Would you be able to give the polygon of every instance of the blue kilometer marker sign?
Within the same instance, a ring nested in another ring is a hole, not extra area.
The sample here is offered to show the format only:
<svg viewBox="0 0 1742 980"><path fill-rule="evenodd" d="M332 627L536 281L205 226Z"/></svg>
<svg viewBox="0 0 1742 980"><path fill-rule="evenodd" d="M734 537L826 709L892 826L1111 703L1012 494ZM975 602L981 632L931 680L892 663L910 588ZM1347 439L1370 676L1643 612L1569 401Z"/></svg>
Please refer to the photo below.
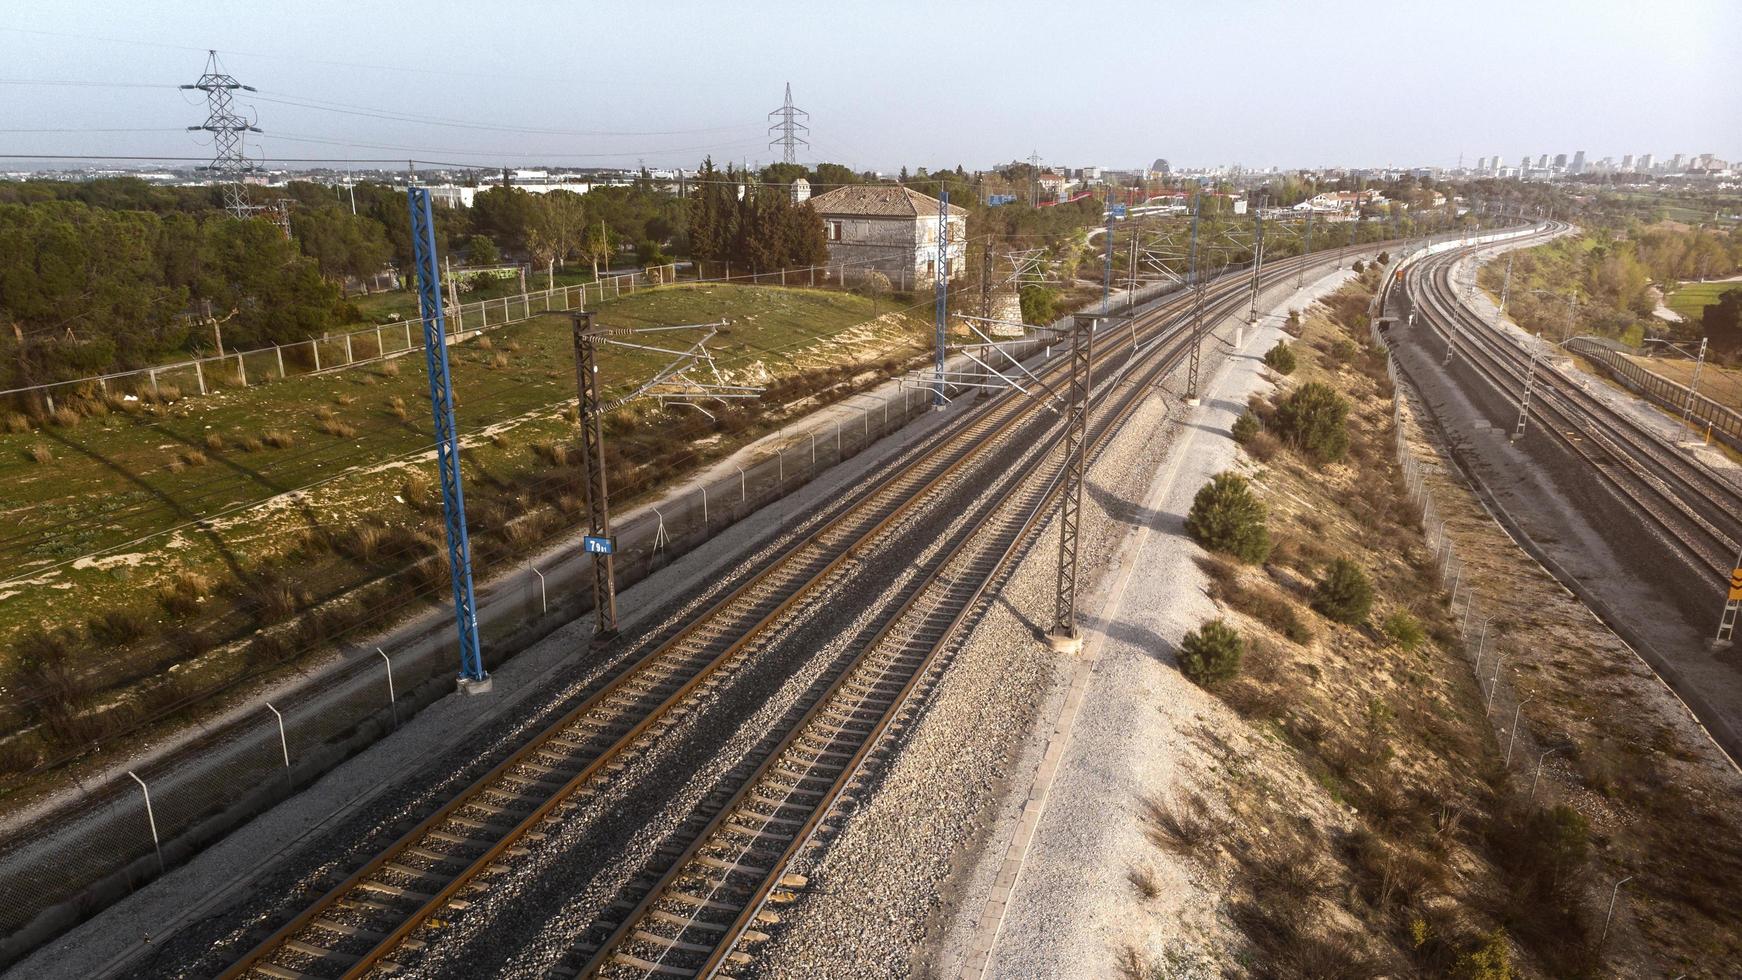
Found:
<svg viewBox="0 0 1742 980"><path fill-rule="evenodd" d="M583 546L586 553L611 555L615 553L615 537L594 536L588 535L583 537Z"/></svg>

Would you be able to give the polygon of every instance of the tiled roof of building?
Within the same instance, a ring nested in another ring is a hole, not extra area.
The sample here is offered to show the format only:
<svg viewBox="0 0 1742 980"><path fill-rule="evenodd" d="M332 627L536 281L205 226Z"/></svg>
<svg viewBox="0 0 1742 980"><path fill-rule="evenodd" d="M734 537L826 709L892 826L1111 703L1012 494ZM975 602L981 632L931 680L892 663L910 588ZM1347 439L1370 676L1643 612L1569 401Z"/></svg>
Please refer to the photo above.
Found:
<svg viewBox="0 0 1742 980"><path fill-rule="evenodd" d="M940 203L938 199L900 185L865 184L843 186L812 198L810 202L818 214L841 215L904 217L936 216ZM950 210L951 215L967 215L967 210L952 203Z"/></svg>

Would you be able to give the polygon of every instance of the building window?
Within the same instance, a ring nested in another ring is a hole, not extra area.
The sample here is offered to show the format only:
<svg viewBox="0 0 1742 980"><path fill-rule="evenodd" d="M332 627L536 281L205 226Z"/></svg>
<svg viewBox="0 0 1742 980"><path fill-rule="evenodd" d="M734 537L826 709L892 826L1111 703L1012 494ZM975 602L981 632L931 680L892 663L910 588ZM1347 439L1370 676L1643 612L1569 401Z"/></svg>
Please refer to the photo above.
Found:
<svg viewBox="0 0 1742 980"><path fill-rule="evenodd" d="M829 241L840 241L842 237L842 222L832 220L827 222L827 235Z"/></svg>

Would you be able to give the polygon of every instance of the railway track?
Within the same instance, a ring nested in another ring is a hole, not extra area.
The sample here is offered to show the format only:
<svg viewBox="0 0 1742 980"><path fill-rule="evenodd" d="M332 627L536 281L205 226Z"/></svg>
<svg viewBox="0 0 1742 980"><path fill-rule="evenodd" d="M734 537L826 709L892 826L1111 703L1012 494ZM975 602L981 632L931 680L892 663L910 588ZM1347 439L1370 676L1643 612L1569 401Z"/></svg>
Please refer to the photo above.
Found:
<svg viewBox="0 0 1742 980"><path fill-rule="evenodd" d="M1027 397L1006 391L936 437L916 456L876 483L815 532L783 551L739 587L645 654L266 938L224 972L224 977L353 977L392 967L395 951L420 947L416 932L443 908L464 909L469 894L543 837L539 827L588 795L686 713L689 706L753 657L762 639L800 615L803 598L842 580L851 562L883 545L900 517L945 498L954 480L993 456L999 446L1052 422ZM988 558L996 533L965 538L888 622L922 624L898 635L887 631L842 674L835 689L870 699L886 694L902 703L888 678L903 672L914 682L938 656L939 642L923 655L913 653L913 644L956 634L923 624L943 614L966 615L1000 563ZM1142 349L1147 353L1178 336L1190 298L1181 295L1122 330L1103 332L1100 378L1122 375L1137 364L1177 360L1186 348L1180 341L1161 359L1117 356ZM1234 272L1215 285L1210 307L1218 317L1233 307L1248 285ZM1012 495L988 526L1011 528L1029 489ZM1267 282L1293 275L1302 258L1276 262L1267 272ZM779 753L816 740L797 741L809 722L794 727ZM1063 371L1063 357L1041 370L1043 378ZM838 756L825 749L812 762L823 767ZM766 841L779 833L773 820L765 823ZM1033 520L1034 506L1021 519Z"/></svg>
<svg viewBox="0 0 1742 980"><path fill-rule="evenodd" d="M1540 357L1536 368L1537 382L1530 409L1537 422L1595 470L1606 483L1627 499L1672 541L1679 554L1699 572L1726 575L1742 541L1742 494L1635 420L1615 411ZM1411 298L1433 329L1492 387L1516 401L1524 387L1532 352L1463 306L1450 279L1452 265L1463 253L1451 252L1423 259L1406 281Z"/></svg>
<svg viewBox="0 0 1742 980"><path fill-rule="evenodd" d="M747 959L737 948L759 925L779 921L769 905L791 896L786 868L816 834L833 804L850 788L883 735L917 705L917 693L948 663L993 601L1024 548L1051 511L1062 476L1062 459L1050 451L1037 471L1025 474L972 536L960 541L907 596L900 608L791 728L772 752L736 788L657 878L637 887L638 897L619 902L620 918L595 923L554 976L623 979L635 977L708 977ZM1137 379L1118 375L1103 384L1101 398L1114 404L1093 417L1089 455L1098 456L1155 383L1184 358L1190 338L1180 338L1158 357L1143 361Z"/></svg>

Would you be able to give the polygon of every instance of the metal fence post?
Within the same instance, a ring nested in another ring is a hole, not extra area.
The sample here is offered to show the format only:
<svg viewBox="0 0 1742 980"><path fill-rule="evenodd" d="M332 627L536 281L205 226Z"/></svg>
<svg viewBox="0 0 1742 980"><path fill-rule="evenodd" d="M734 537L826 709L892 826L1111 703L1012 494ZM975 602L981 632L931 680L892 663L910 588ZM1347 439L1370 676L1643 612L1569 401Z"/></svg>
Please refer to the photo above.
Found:
<svg viewBox="0 0 1742 980"><path fill-rule="evenodd" d="M247 387L247 379L245 366L242 353L237 353L236 357L238 377L241 387Z"/></svg>
<svg viewBox="0 0 1742 980"><path fill-rule="evenodd" d="M144 780L137 776L133 771L129 770L128 775L134 779L141 787L150 831L153 841L161 873L166 870L165 862L162 854L158 831L155 822L154 812L149 790Z"/></svg>
<svg viewBox="0 0 1742 980"><path fill-rule="evenodd" d="M317 341L311 339L309 342L313 353L314 369L317 373L321 370L320 357L318 345Z"/></svg>
<svg viewBox="0 0 1742 980"><path fill-rule="evenodd" d="M545 577L540 570L533 566L528 567L538 576L540 583L541 607L542 613L548 613L548 607L546 585Z"/></svg>
<svg viewBox="0 0 1742 980"><path fill-rule="evenodd" d="M1611 897L1606 914L1604 924L1598 944L1599 950L1605 944L1607 933L1610 927L1619 889L1623 885L1629 881L1633 880L1635 876L1630 875L1617 881L1613 887Z"/></svg>
<svg viewBox="0 0 1742 980"><path fill-rule="evenodd" d="M397 711L396 696L390 657L378 646L377 651L386 664L386 674L390 703L395 729L399 722Z"/></svg>
<svg viewBox="0 0 1742 980"><path fill-rule="evenodd" d="M709 514L707 490L705 485L699 488L701 494L704 526L704 530L709 522Z"/></svg>
<svg viewBox="0 0 1742 980"><path fill-rule="evenodd" d="M196 372L196 377L199 391L201 395L206 395L207 392L203 376L203 371L201 359L196 358L193 362Z"/></svg>
<svg viewBox="0 0 1742 980"><path fill-rule="evenodd" d="M283 716L275 707L268 702L264 705L275 715L281 738L281 749L286 769L290 768L287 737Z"/></svg>
<svg viewBox="0 0 1742 980"><path fill-rule="evenodd" d="M777 448L778 483L784 484L784 461L783 450Z"/></svg>
<svg viewBox="0 0 1742 980"><path fill-rule="evenodd" d="M740 475L741 499L741 503L747 503L747 481L745 472L741 466L734 464Z"/></svg>
<svg viewBox="0 0 1742 980"><path fill-rule="evenodd" d="M285 369L283 359L281 346L275 345L274 347L278 370L281 381L286 379Z"/></svg>

